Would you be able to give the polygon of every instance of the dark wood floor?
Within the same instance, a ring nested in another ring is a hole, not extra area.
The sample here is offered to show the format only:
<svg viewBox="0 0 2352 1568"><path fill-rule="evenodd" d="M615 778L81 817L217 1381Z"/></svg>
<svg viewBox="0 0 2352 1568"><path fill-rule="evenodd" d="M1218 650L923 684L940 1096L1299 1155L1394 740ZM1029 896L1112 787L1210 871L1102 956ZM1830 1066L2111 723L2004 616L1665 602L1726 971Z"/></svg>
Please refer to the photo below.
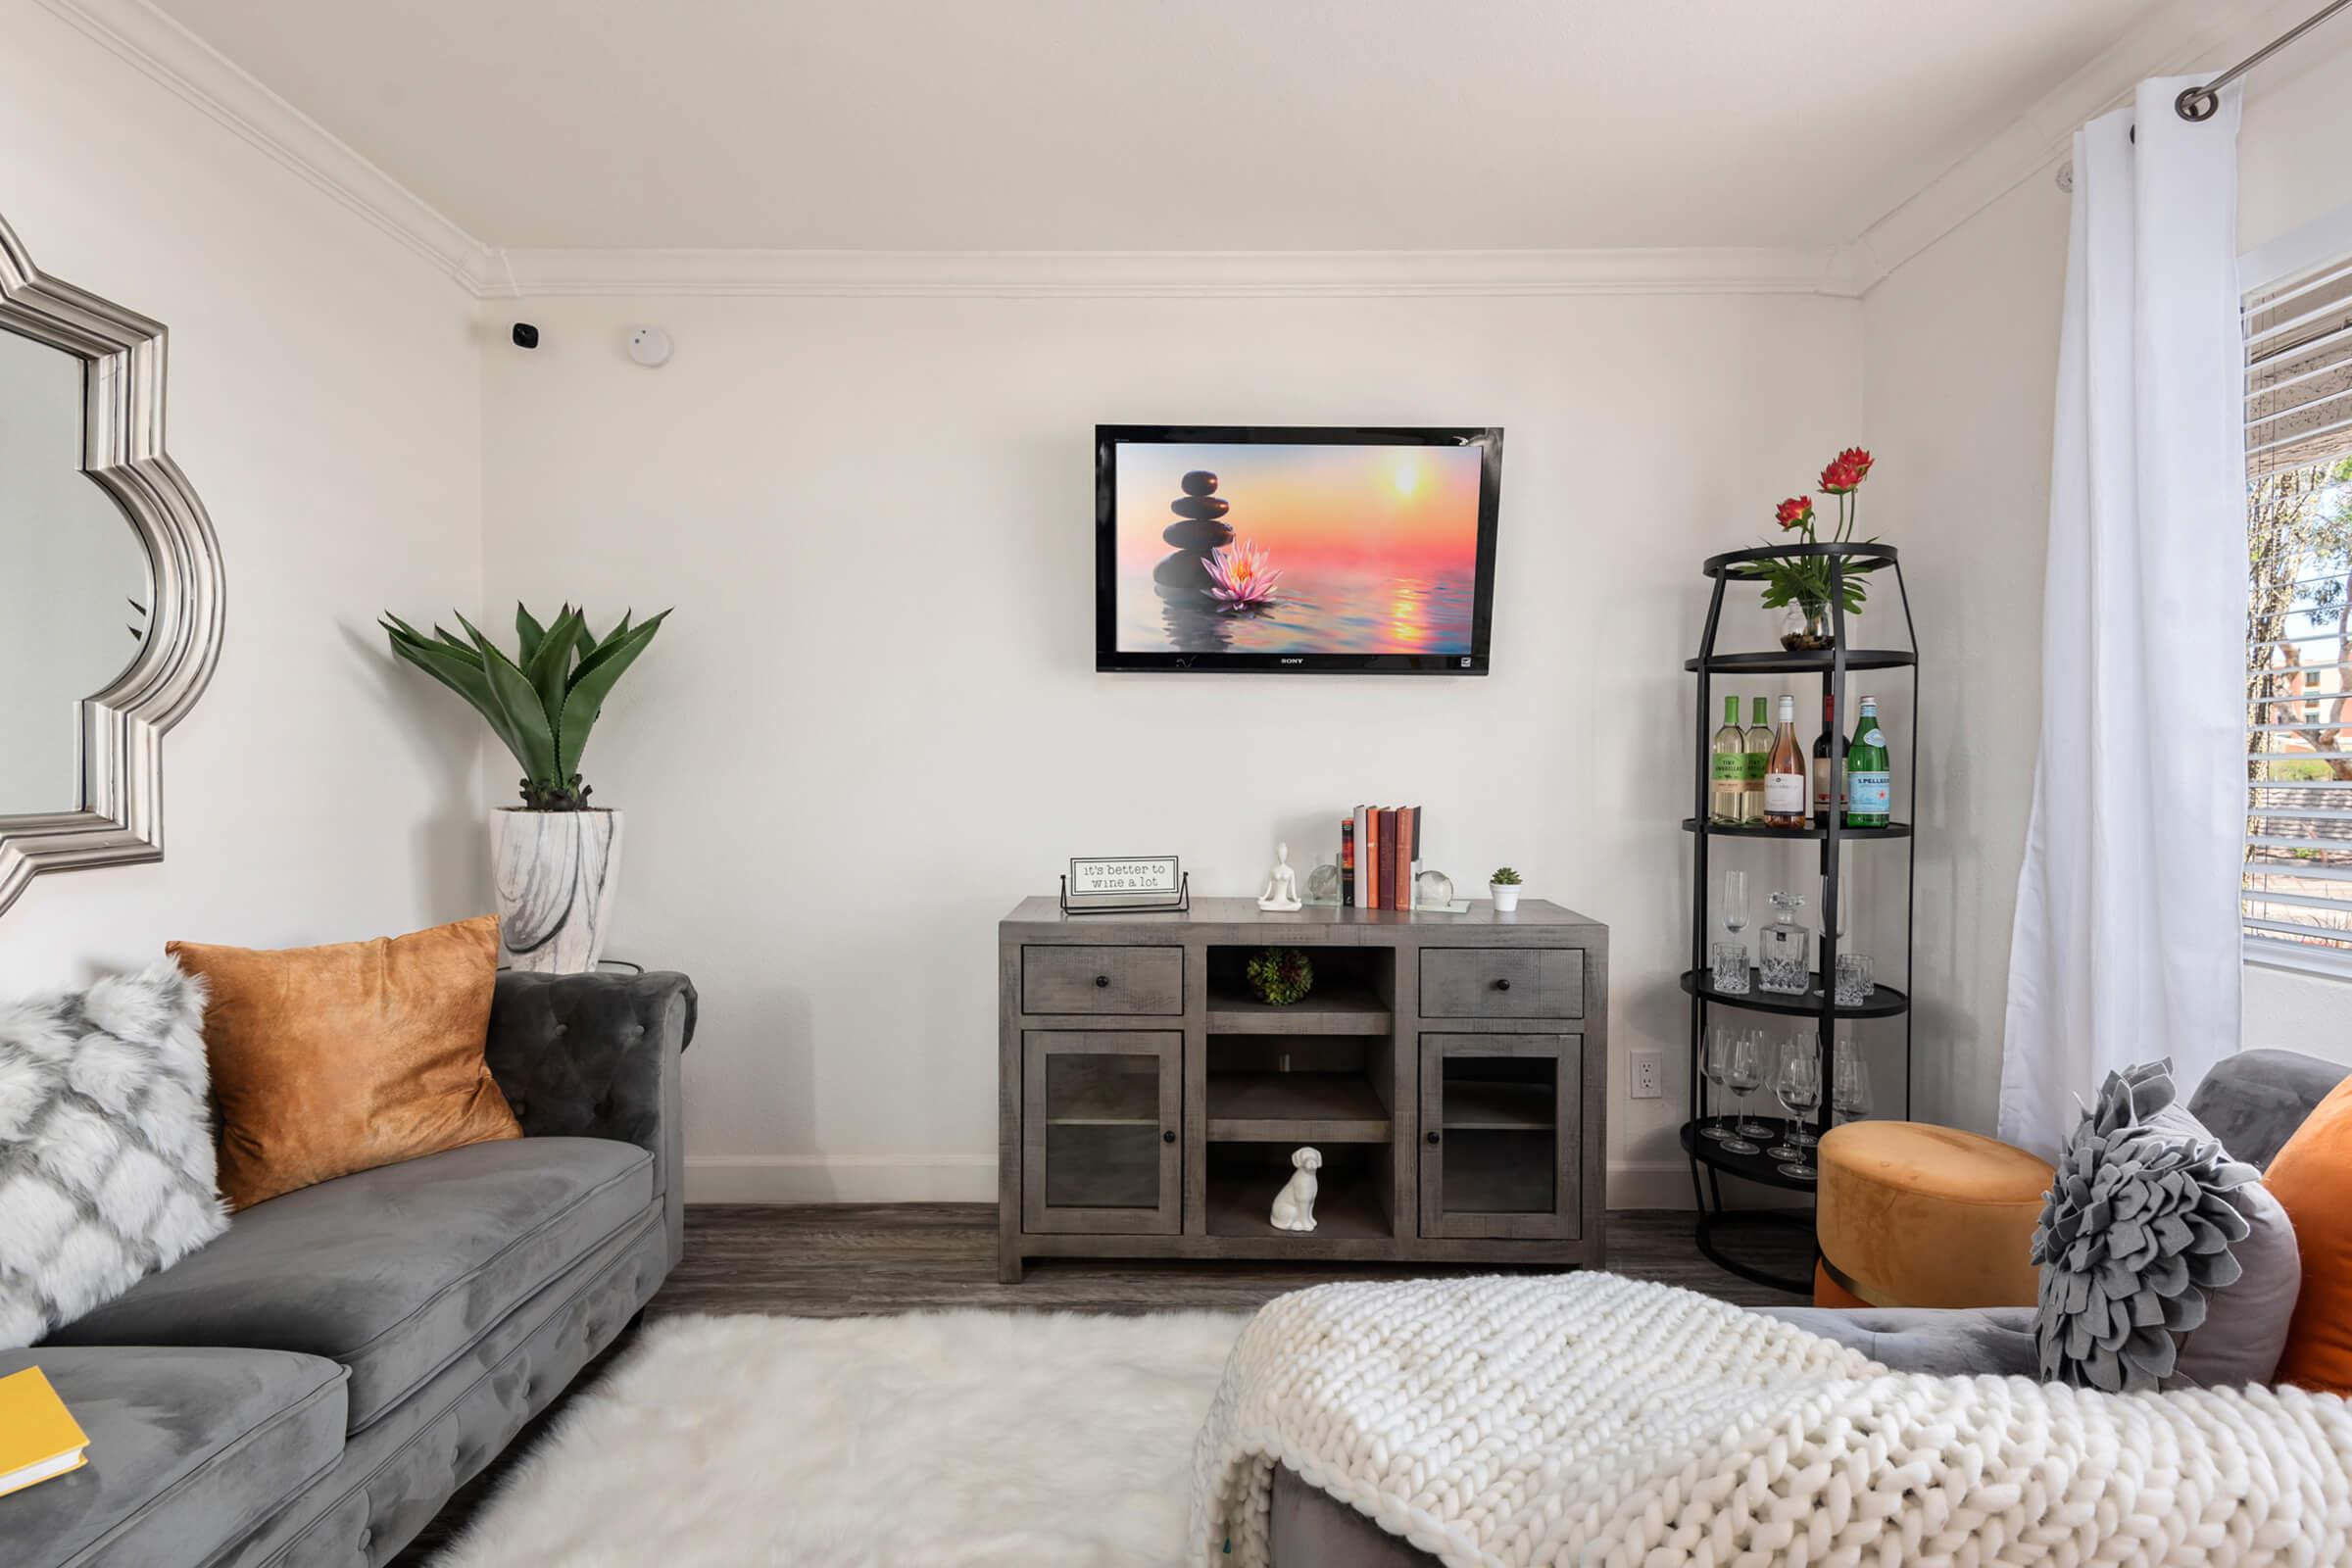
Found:
<svg viewBox="0 0 2352 1568"><path fill-rule="evenodd" d="M788 1205L708 1205L687 1208L685 1257L647 1308L648 1319L695 1313L840 1316L965 1307L1126 1313L1185 1309L1248 1310L1289 1291L1338 1278L1372 1279L1494 1272L1487 1269L1272 1266L1262 1263L1033 1262L1021 1285L1004 1286L996 1280L996 1211L990 1204ZM1693 1245L1690 1213L1637 1210L1609 1215L1609 1268L1619 1274L1676 1284L1739 1304L1793 1305L1799 1298L1741 1280L1700 1257ZM424 1568L564 1405L561 1398L479 1478L457 1494L393 1568ZM1811 1266L1810 1234L1792 1226L1760 1226L1728 1244L1739 1256L1770 1271L1801 1277ZM635 1336L626 1334L570 1391L589 1386Z"/></svg>

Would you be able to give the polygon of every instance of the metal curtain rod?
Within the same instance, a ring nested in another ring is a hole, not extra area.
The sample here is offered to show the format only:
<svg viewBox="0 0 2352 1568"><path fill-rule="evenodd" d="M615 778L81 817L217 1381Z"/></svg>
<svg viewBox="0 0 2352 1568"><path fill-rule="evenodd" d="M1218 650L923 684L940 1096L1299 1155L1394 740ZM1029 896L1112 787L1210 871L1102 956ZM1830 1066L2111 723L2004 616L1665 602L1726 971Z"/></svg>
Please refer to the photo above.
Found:
<svg viewBox="0 0 2352 1568"><path fill-rule="evenodd" d="M2351 4L2352 0L2332 0L2316 14L2205 84L2184 89L2176 99L2176 111L2182 120L2197 123L2211 118L2218 108L2218 91Z"/></svg>

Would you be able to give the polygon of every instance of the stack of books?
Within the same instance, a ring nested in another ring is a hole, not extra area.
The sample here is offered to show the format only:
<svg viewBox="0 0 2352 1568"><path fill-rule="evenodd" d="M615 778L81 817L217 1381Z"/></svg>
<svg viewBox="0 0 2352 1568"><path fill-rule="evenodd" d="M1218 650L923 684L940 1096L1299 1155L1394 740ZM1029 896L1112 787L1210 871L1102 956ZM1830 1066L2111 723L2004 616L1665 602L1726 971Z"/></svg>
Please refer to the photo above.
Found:
<svg viewBox="0 0 2352 1568"><path fill-rule="evenodd" d="M1421 807L1358 807L1350 817L1343 819L1341 864L1344 906L1410 910L1415 905L1414 885L1424 837Z"/></svg>

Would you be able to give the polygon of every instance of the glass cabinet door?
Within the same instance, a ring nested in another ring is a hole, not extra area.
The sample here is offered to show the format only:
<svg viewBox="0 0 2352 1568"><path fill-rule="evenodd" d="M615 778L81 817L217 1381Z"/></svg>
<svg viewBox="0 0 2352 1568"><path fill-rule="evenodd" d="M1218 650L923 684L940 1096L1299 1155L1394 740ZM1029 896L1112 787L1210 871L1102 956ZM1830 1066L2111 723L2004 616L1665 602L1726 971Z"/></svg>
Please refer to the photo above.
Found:
<svg viewBox="0 0 2352 1568"><path fill-rule="evenodd" d="M1582 1037L1574 1035L1501 1034L1458 1035L1424 1034L1421 1038L1421 1234L1427 1238L1576 1239L1580 1236L1579 1138Z"/></svg>
<svg viewBox="0 0 2352 1568"><path fill-rule="evenodd" d="M1028 1031L1023 1036L1023 1229L1038 1233L1174 1234L1180 1229L1181 1186L1181 1033L1157 1031Z"/></svg>

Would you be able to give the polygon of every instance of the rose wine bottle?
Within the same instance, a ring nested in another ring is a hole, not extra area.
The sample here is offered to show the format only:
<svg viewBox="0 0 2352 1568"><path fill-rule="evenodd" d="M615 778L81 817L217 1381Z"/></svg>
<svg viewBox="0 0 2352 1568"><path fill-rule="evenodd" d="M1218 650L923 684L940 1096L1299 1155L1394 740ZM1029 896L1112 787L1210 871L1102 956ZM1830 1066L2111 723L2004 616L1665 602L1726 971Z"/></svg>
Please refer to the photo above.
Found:
<svg viewBox="0 0 2352 1568"><path fill-rule="evenodd" d="M1823 727L1814 744L1812 767L1814 811L1814 825L1823 827L1830 825L1832 775L1837 774L1838 795L1837 808L1842 810L1846 804L1841 765L1843 747L1837 730L1834 694L1825 693Z"/></svg>
<svg viewBox="0 0 2352 1568"><path fill-rule="evenodd" d="M1744 812L1743 821L1750 825L1762 825L1764 818L1764 785L1766 765L1773 743L1773 731L1766 723L1766 700L1758 697L1751 700L1750 724L1744 735L1746 757Z"/></svg>
<svg viewBox="0 0 2352 1568"><path fill-rule="evenodd" d="M1746 761L1743 734L1739 724L1739 699L1735 696L1725 698L1725 719L1713 737L1710 805L1710 822L1717 826L1739 826L1743 822Z"/></svg>
<svg viewBox="0 0 2352 1568"><path fill-rule="evenodd" d="M1860 700L1860 716L1856 734L1846 754L1849 802L1845 814L1845 826L1883 829L1890 824L1891 776L1888 750L1878 717L1874 696L1864 695Z"/></svg>
<svg viewBox="0 0 2352 1568"><path fill-rule="evenodd" d="M1765 825L1778 828L1802 828L1808 824L1807 805L1808 785L1806 760L1795 731L1795 698L1784 695L1778 699L1777 711L1778 724L1765 771Z"/></svg>

